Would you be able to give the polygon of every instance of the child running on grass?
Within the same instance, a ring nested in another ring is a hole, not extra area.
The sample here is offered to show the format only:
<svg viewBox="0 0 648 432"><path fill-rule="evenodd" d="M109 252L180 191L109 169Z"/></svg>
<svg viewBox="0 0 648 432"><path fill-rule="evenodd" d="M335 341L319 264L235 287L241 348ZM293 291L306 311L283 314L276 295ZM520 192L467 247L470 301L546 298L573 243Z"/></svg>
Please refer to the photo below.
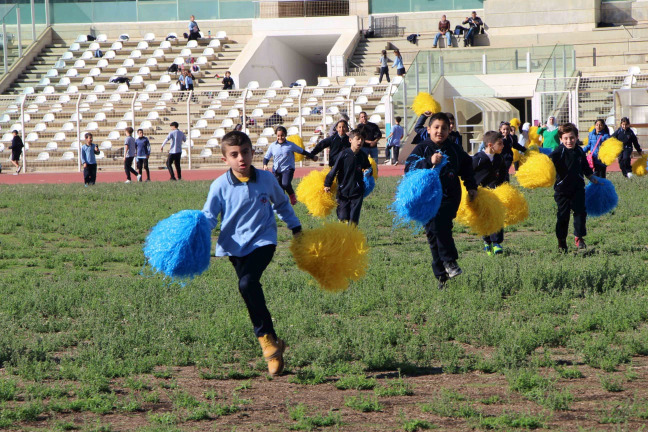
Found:
<svg viewBox="0 0 648 432"><path fill-rule="evenodd" d="M566 240L571 212L574 212L574 231L576 247L580 250L587 248L584 239L586 232L585 183L583 177L587 176L593 183L597 183L596 177L593 176L593 170L589 165L584 151L576 143L578 139L578 129L572 123L566 123L559 127L559 134L561 145L551 153L550 157L556 167L556 178L554 188L554 198L557 204L557 212L556 233L559 251L564 253L568 251Z"/></svg>
<svg viewBox="0 0 648 432"><path fill-rule="evenodd" d="M150 158L151 148L150 143L147 137L144 136L143 129L137 129L138 138L136 139L137 155L137 169L139 173L137 177L139 183L142 181L143 170L145 170L147 177L146 181L149 182L150 180L150 172L148 162L149 156Z"/></svg>
<svg viewBox="0 0 648 432"><path fill-rule="evenodd" d="M311 159L316 161L317 157L313 156L304 149L291 142L286 140L287 132L286 128L280 125L276 129L277 140L270 145L263 159L263 170L269 171L268 163L271 158L274 158L272 170L282 189L288 193L291 205L295 205L297 201L296 195L291 183L295 172L295 160L294 153L300 153Z"/></svg>
<svg viewBox="0 0 648 432"><path fill-rule="evenodd" d="M628 117L623 117L621 120L620 127L611 136L618 139L623 143L623 150L618 159L619 165L623 175L627 178L633 178L631 163L631 159L634 146L639 155L642 155L642 150L639 144L636 136L634 132L630 127L630 121Z"/></svg>
<svg viewBox="0 0 648 432"><path fill-rule="evenodd" d="M277 225L275 219L275 212L295 236L301 232L301 225L282 189L270 173L256 169L252 164L254 152L250 138L243 132L233 131L226 134L221 141L223 160L231 169L212 183L203 211L214 230L217 225L219 216L221 220L220 231L216 248L216 256L228 256L239 278L238 287L247 308L271 375L279 375L284 369L283 355L286 347L285 342L277 337L270 314L267 308L260 280L263 273L273 257L277 242Z"/></svg>
<svg viewBox="0 0 648 432"><path fill-rule="evenodd" d="M477 153L473 156L472 165L476 183L480 186L491 188L495 188L505 182L507 177L508 171L506 163L501 154L504 147L502 134L495 131L489 131L484 134L483 139L485 146L484 150ZM499 232L483 237L484 243L484 250L489 256L495 254L503 254L503 249L501 245L504 238L502 228Z"/></svg>
<svg viewBox="0 0 648 432"><path fill-rule="evenodd" d="M367 154L361 151L364 140L364 138L357 129L349 133L350 148L343 150L337 158L335 164L325 178L324 187L324 192L329 192L336 175L338 180L338 187L336 199L338 203L337 212L338 219L343 222L357 225L359 222L360 213L365 191L364 174L364 170L372 169Z"/></svg>
<svg viewBox="0 0 648 432"><path fill-rule="evenodd" d="M131 172L137 176L138 176L138 172L133 169L132 164L137 152L136 140L132 137L133 131L133 127L128 127L124 129L126 136L124 146L124 168L126 175L126 179L125 183L131 183Z"/></svg>
<svg viewBox="0 0 648 432"><path fill-rule="evenodd" d="M457 265L458 253L452 235L453 222L460 204L462 194L460 180L460 176L463 181L471 202L477 195L477 185L474 178L471 157L460 147L454 144L448 139L450 130L448 116L444 113L436 113L429 117L426 123L429 138L416 146L406 161L405 172L414 169L429 169L441 163L445 154L448 162L441 170L439 175L443 192L443 196L440 207L436 216L426 224L425 229L433 260L432 267L440 289L444 288L446 281L461 274L463 270Z"/></svg>

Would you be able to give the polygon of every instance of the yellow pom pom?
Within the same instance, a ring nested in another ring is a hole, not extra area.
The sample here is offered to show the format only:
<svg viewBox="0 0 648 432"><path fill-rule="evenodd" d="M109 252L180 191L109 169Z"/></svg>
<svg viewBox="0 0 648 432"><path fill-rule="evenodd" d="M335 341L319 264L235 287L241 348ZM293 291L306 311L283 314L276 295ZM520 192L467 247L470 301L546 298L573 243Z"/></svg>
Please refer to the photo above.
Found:
<svg viewBox="0 0 648 432"><path fill-rule="evenodd" d="M374 178L374 180L378 180L378 169L376 161L371 157L368 158L371 165L372 171L372 175Z"/></svg>
<svg viewBox="0 0 648 432"><path fill-rule="evenodd" d="M520 161L520 153L516 149L512 149L513 155L513 162L515 163Z"/></svg>
<svg viewBox="0 0 648 432"><path fill-rule="evenodd" d="M590 127L588 131L588 132L592 132L595 128L595 125L594 125Z"/></svg>
<svg viewBox="0 0 648 432"><path fill-rule="evenodd" d="M495 188L493 192L501 201L505 208L505 215L504 226L510 226L521 222L528 218L529 214L529 209L528 204L523 194L516 188L507 183L503 183L503 184Z"/></svg>
<svg viewBox="0 0 648 432"><path fill-rule="evenodd" d="M305 204L310 214L316 217L325 217L329 215L333 209L337 208L337 203L335 199L335 195L337 190L337 180L334 181L329 193L324 192L324 185L325 177L331 169L327 169L320 171L312 171L300 181L296 189L296 194L298 201Z"/></svg>
<svg viewBox="0 0 648 432"><path fill-rule="evenodd" d="M582 141L582 145L585 146L587 146L588 142L588 138L587 136L585 137L580 141Z"/></svg>
<svg viewBox="0 0 648 432"><path fill-rule="evenodd" d="M615 138L609 138L602 143L598 152L598 157L601 162L608 166L612 164L618 157L621 153L623 149L623 143L619 140Z"/></svg>
<svg viewBox="0 0 648 432"><path fill-rule="evenodd" d="M517 129L520 127L521 123L520 119L516 118L512 118L509 123L510 123L511 126L516 128Z"/></svg>
<svg viewBox="0 0 648 432"><path fill-rule="evenodd" d="M642 155L636 160L632 163L632 170L633 174L640 177L646 175L648 159L648 155Z"/></svg>
<svg viewBox="0 0 648 432"><path fill-rule="evenodd" d="M301 136L297 135L291 135L286 138L286 140L295 144L299 147L303 149L305 149ZM300 162L304 160L304 155L302 154L295 153L295 160L296 162Z"/></svg>
<svg viewBox="0 0 648 432"><path fill-rule="evenodd" d="M312 275L324 290L336 292L346 290L349 284L349 280L358 280L365 275L368 264L368 248L366 236L355 226L334 222L336 223L325 223L322 227L311 230L306 230L300 235L293 238L290 248L298 267Z"/></svg>
<svg viewBox="0 0 648 432"><path fill-rule="evenodd" d="M412 110L419 116L426 112L437 113L441 111L441 107L439 103L435 100L433 96L425 92L420 92L415 98L412 105Z"/></svg>
<svg viewBox="0 0 648 432"><path fill-rule="evenodd" d="M541 187L551 187L555 182L556 173L554 164L547 155L534 151L527 151L526 158L524 164L520 166L516 174L516 178L522 187L533 189Z"/></svg>
<svg viewBox="0 0 648 432"><path fill-rule="evenodd" d="M528 133L529 141L532 143L539 143L540 139L540 138L537 132L539 127L535 126L531 126L529 129Z"/></svg>
<svg viewBox="0 0 648 432"><path fill-rule="evenodd" d="M502 229L504 225L505 215L505 209L502 203L492 190L487 188L479 187L476 198L470 203L467 192L462 181L462 199L456 216L457 222L469 228L475 233L483 236L495 233Z"/></svg>

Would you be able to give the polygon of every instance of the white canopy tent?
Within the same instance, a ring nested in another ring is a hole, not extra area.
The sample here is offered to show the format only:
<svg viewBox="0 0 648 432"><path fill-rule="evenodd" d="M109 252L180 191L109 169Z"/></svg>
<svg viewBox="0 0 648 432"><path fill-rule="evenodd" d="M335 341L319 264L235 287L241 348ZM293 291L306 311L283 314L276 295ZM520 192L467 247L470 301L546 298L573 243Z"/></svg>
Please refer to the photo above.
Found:
<svg viewBox="0 0 648 432"><path fill-rule="evenodd" d="M484 132L491 130L498 130L501 121L508 121L515 117L519 117L519 111L507 101L493 97L471 97L455 96L453 99L457 130L465 136L472 136L470 143L475 144L480 142Z"/></svg>

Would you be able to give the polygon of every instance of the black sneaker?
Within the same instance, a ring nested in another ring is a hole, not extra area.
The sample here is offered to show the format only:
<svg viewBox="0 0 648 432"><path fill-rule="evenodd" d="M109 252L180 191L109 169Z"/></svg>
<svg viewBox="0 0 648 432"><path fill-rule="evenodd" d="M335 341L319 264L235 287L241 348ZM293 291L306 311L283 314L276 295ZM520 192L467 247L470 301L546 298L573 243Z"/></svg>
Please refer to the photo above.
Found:
<svg viewBox="0 0 648 432"><path fill-rule="evenodd" d="M456 261L452 261L444 263L444 267L448 275L448 278L453 278L462 274L462 270L461 269L458 265Z"/></svg>
<svg viewBox="0 0 648 432"><path fill-rule="evenodd" d="M437 288L440 290L444 290L446 288L446 284L447 280L443 279L444 280L440 279L438 282Z"/></svg>
<svg viewBox="0 0 648 432"><path fill-rule="evenodd" d="M579 250L583 250L587 248L583 238L581 237L575 237L575 242L576 246Z"/></svg>
<svg viewBox="0 0 648 432"><path fill-rule="evenodd" d="M566 239L559 239L558 242L558 249L560 253L567 253L568 251L568 249Z"/></svg>

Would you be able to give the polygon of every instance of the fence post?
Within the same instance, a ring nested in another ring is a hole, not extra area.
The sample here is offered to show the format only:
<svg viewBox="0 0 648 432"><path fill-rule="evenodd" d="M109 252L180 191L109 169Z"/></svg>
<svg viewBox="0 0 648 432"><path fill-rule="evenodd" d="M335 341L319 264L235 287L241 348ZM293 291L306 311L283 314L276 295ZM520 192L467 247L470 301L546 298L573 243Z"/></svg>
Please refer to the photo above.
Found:
<svg viewBox="0 0 648 432"><path fill-rule="evenodd" d="M428 93L432 93L432 71L431 73L432 65L431 53L432 52L428 51L427 56L427 73Z"/></svg>
<svg viewBox="0 0 648 432"><path fill-rule="evenodd" d="M46 27L49 27L51 24L50 8L49 4L49 0L45 0L44 7L45 5L45 15Z"/></svg>
<svg viewBox="0 0 648 432"><path fill-rule="evenodd" d="M526 56L526 63L527 63L526 67L527 73L530 73L532 71L531 62L531 55L530 51L527 51Z"/></svg>
<svg viewBox="0 0 648 432"><path fill-rule="evenodd" d="M576 69L576 51L574 50L572 50L572 67L575 72Z"/></svg>
<svg viewBox="0 0 648 432"><path fill-rule="evenodd" d="M35 0L30 0L31 23L32 31L32 41L36 42L36 35L35 14Z"/></svg>
<svg viewBox="0 0 648 432"><path fill-rule="evenodd" d="M516 71L519 67L519 54L517 48L515 51L515 69Z"/></svg>
<svg viewBox="0 0 648 432"><path fill-rule="evenodd" d="M407 113L408 115L407 96L407 84L406 80L403 80L401 84L403 88L403 115L402 115L404 123L404 130L407 131L408 129L408 120Z"/></svg>
<svg viewBox="0 0 648 432"><path fill-rule="evenodd" d="M593 63L592 66L596 66L597 57L596 54L596 47L593 47L593 51L592 58Z"/></svg>
<svg viewBox="0 0 648 432"><path fill-rule="evenodd" d="M3 47L7 47L8 45L7 40L7 36L6 23L3 18L2 26L3 40ZM3 65L5 73L7 72L8 68L8 66L7 49L3 49Z"/></svg>
<svg viewBox="0 0 648 432"><path fill-rule="evenodd" d="M133 94L132 100L131 103L131 109L132 115L131 126L135 132L135 103L138 93L136 90ZM136 132L135 135L137 135Z"/></svg>
<svg viewBox="0 0 648 432"><path fill-rule="evenodd" d="M188 169L191 170L192 168L192 159L191 155L192 151L191 120L191 109L190 111L191 104L191 100L193 95L193 91L189 91L187 99L187 122L188 144L188 149L187 153L188 157Z"/></svg>
<svg viewBox="0 0 648 432"><path fill-rule="evenodd" d="M555 51L552 55L552 64L553 74L553 78L556 78L557 76L557 69Z"/></svg>
<svg viewBox="0 0 648 432"><path fill-rule="evenodd" d="M322 124L321 133L322 133L325 138L327 134L326 125L326 113L327 109L326 104L326 100L322 98L322 119L321 126ZM324 153L325 157L323 162L327 165L329 157L329 152L327 148Z"/></svg>
<svg viewBox="0 0 648 432"><path fill-rule="evenodd" d="M299 111L298 115L298 119L299 125L298 123L299 134L303 141L302 132L302 124L303 120L302 111L302 99L304 87L300 85L300 91L298 101L298 107Z"/></svg>
<svg viewBox="0 0 648 432"><path fill-rule="evenodd" d="M16 7L17 29L18 52L18 57L21 58L23 54L22 49L22 45L21 24L21 20L20 9L17 4Z"/></svg>
<svg viewBox="0 0 648 432"><path fill-rule="evenodd" d="M24 95L24 97L22 98L20 110L21 110L21 136L24 144L23 159L23 173L26 173L26 153L27 147L25 146L29 143L26 142L25 131L25 118L24 120L25 113L24 109L26 98L27 100L28 95Z"/></svg>
<svg viewBox="0 0 648 432"><path fill-rule="evenodd" d="M482 74L486 75L487 73L487 56L488 55L484 54L482 56Z"/></svg>
<svg viewBox="0 0 648 432"><path fill-rule="evenodd" d="M420 91L419 70L418 65L418 54L415 58L413 65L415 69L415 77L416 93L418 94Z"/></svg>
<svg viewBox="0 0 648 432"><path fill-rule="evenodd" d="M562 54L563 68L563 77L566 77L567 75L566 60L566 53L564 45L563 48Z"/></svg>
<svg viewBox="0 0 648 432"><path fill-rule="evenodd" d="M439 58L439 70L440 76L444 76L445 73L444 68L444 59L442 55L440 55ZM430 92L431 94L431 89Z"/></svg>
<svg viewBox="0 0 648 432"><path fill-rule="evenodd" d="M80 114L79 109L81 97L81 93L77 97L76 105L75 109L76 115L76 120L77 142L77 158L78 172L81 172L81 162L80 153L81 149L80 134L80 118L79 120Z"/></svg>

